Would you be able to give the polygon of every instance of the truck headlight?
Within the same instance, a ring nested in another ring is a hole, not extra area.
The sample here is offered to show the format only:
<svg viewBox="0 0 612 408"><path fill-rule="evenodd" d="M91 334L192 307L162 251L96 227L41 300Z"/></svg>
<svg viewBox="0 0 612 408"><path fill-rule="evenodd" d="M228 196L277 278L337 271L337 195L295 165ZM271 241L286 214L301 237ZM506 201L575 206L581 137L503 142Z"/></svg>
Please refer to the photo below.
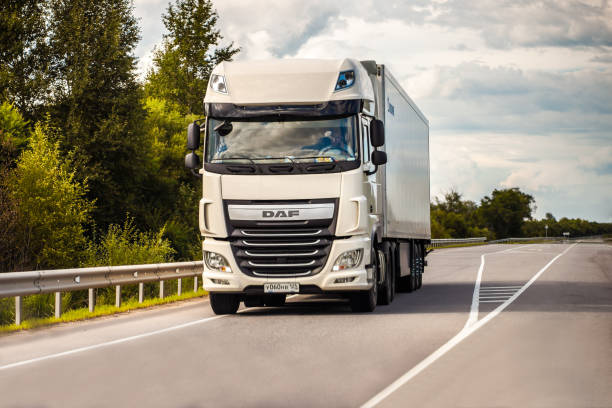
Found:
<svg viewBox="0 0 612 408"><path fill-rule="evenodd" d="M228 262L225 257L217 253L205 251L204 254L204 259L205 263L208 268L216 271L225 272L231 273L232 272Z"/></svg>
<svg viewBox="0 0 612 408"><path fill-rule="evenodd" d="M334 271L339 271L352 268L358 266L361 261L363 253L363 249L356 249L354 250L347 251L341 254L336 260L334 265L332 269Z"/></svg>

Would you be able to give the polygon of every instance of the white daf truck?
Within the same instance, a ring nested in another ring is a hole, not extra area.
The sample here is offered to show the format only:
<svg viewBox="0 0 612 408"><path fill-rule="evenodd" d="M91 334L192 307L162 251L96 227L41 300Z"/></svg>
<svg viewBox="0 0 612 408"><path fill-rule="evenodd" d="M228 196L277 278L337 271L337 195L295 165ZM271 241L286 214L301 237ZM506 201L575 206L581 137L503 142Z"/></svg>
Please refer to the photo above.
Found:
<svg viewBox="0 0 612 408"><path fill-rule="evenodd" d="M335 60L282 60L254 62L223 62L213 69L204 101L207 118L189 124L186 166L203 179L203 196L199 204L199 226L203 238L203 286L209 292L212 309L218 314L236 313L241 301L248 306L283 306L287 294L323 294L347 296L353 312L371 312L379 304L390 304L397 290L413 291L421 286L427 245L430 241L429 123L427 119L386 68L373 62L347 58ZM204 136L203 165L195 151L200 148L201 132Z"/></svg>

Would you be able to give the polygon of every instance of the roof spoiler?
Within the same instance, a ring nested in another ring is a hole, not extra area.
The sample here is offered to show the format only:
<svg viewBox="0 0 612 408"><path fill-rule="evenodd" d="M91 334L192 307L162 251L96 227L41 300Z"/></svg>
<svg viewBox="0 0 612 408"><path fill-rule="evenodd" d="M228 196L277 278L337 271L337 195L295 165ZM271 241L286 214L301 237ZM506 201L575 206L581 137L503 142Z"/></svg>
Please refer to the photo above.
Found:
<svg viewBox="0 0 612 408"><path fill-rule="evenodd" d="M365 68L369 75L377 75L378 73L378 67L375 60L368 60L366 61L360 61L364 68Z"/></svg>

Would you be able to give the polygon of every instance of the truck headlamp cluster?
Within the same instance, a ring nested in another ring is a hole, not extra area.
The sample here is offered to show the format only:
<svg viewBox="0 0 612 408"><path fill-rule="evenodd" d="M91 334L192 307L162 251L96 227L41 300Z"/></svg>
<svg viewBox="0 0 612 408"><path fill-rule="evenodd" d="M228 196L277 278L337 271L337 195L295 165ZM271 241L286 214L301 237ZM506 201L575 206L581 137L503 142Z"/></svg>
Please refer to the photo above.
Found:
<svg viewBox="0 0 612 408"><path fill-rule="evenodd" d="M350 71L344 71L340 72L335 88L335 91L337 91L345 89L350 87L354 84L355 80L355 74L353 70L348 70Z"/></svg>
<svg viewBox="0 0 612 408"><path fill-rule="evenodd" d="M354 250L346 251L339 256L336 260L334 265L332 269L334 271L340 271L348 269L353 268L359 265L361 261L363 253L363 249L356 249Z"/></svg>
<svg viewBox="0 0 612 408"><path fill-rule="evenodd" d="M228 91L224 76L222 75L212 74L210 80L210 86L213 91L224 94L228 94Z"/></svg>
<svg viewBox="0 0 612 408"><path fill-rule="evenodd" d="M231 273L232 272L228 262L225 257L217 253L205 251L204 254L204 260L207 267L215 271Z"/></svg>

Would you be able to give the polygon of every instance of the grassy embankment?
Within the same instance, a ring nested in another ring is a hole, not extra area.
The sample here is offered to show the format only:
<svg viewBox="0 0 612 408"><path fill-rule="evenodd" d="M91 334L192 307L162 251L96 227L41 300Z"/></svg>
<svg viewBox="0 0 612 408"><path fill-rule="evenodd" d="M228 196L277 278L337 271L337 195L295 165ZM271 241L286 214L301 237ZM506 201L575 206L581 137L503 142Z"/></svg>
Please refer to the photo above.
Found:
<svg viewBox="0 0 612 408"><path fill-rule="evenodd" d="M119 307L112 305L102 305L96 306L94 312L90 313L88 308L81 308L68 311L62 314L60 318L51 317L43 318L36 318L24 320L20 325L13 324L0 326L0 334L37 328L62 323L79 321L84 320L121 313L125 313L134 310L148 308L154 306L205 296L207 292L200 288L197 292L190 292L179 295L171 295L162 299L158 298L145 299L142 303L138 303L138 299L131 299L125 302Z"/></svg>

